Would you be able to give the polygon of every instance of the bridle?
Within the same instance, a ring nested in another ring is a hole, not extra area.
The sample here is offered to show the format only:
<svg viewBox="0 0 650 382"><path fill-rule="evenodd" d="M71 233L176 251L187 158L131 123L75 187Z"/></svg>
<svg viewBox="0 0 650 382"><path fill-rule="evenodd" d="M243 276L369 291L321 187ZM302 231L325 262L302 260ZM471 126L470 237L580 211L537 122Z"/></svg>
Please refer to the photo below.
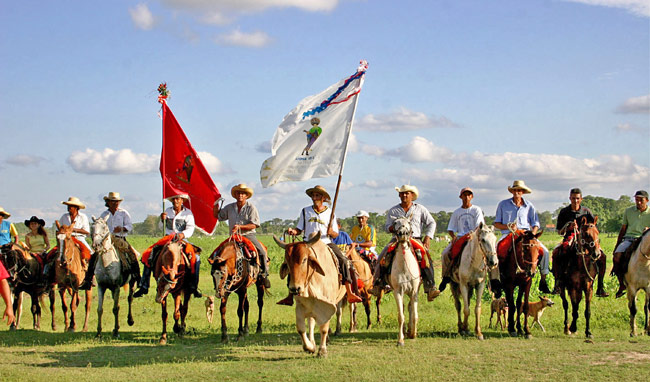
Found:
<svg viewBox="0 0 650 382"><path fill-rule="evenodd" d="M496 265L492 267L488 267L488 256L496 256L496 248L494 251L490 251L490 250L485 248L487 244L487 241L483 240L481 237L481 232L484 232L479 229L477 229L475 233L479 248L482 254L483 262L483 267L486 268L492 269L497 266L498 265Z"/></svg>
<svg viewBox="0 0 650 382"><path fill-rule="evenodd" d="M21 260L22 256L19 254L17 249L13 249L17 244L11 243L11 248L7 251L2 250L2 247L0 247L0 251L4 258L3 264L5 267L11 278L12 283L20 282L21 284L28 285L32 285L37 283L37 281L33 281L29 282L24 280L29 279L29 273L24 271L28 271L28 265L24 258ZM13 264L11 267L7 267L7 261L9 258L9 253L11 253Z"/></svg>

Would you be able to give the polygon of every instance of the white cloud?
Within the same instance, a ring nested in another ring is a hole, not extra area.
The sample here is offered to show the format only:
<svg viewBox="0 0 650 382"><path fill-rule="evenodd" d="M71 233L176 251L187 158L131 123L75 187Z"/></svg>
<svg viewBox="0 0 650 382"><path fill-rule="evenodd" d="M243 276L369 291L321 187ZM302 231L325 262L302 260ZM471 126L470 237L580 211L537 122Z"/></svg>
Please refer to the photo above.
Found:
<svg viewBox="0 0 650 382"><path fill-rule="evenodd" d="M565 0L563 1L574 2L590 5L624 9L633 14L637 16L646 17L650 17L650 2L647 0Z"/></svg>
<svg viewBox="0 0 650 382"><path fill-rule="evenodd" d="M409 131L433 128L457 128L461 126L445 117L428 116L421 112L412 111L405 108L401 108L398 110L388 114L369 114L360 119L355 125L358 130L390 132L401 131Z"/></svg>
<svg viewBox="0 0 650 382"><path fill-rule="evenodd" d="M159 155L140 154L136 153L129 149L114 150L106 147L103 151L97 151L89 148L83 151L74 151L67 159L67 163L72 167L74 171L87 174L135 174L152 172L158 168L160 157Z"/></svg>
<svg viewBox="0 0 650 382"><path fill-rule="evenodd" d="M637 126L631 123L621 123L614 127L614 130L618 133L639 133L647 135L648 134L648 130Z"/></svg>
<svg viewBox="0 0 650 382"><path fill-rule="evenodd" d="M437 146L425 138L416 135L407 145L393 150L389 150L386 154L390 156L399 158L405 162L444 162L454 155L449 149Z"/></svg>
<svg viewBox="0 0 650 382"><path fill-rule="evenodd" d="M220 26L229 25L232 21L232 19L221 12L216 11L212 11L207 14L201 17L200 20L202 23L211 25Z"/></svg>
<svg viewBox="0 0 650 382"><path fill-rule="evenodd" d="M248 33L241 32L239 28L228 33L217 36L214 41L220 45L227 45L257 48L263 47L269 44L272 40L265 32L259 31Z"/></svg>
<svg viewBox="0 0 650 382"><path fill-rule="evenodd" d="M196 152L204 165L206 169L209 173L219 175L232 173L232 171L229 167L224 165L219 159L212 154L208 152Z"/></svg>
<svg viewBox="0 0 650 382"><path fill-rule="evenodd" d="M5 163L16 166L26 167L27 166L36 166L41 162L46 159L40 156L25 154L19 154L10 157L5 160Z"/></svg>
<svg viewBox="0 0 650 382"><path fill-rule="evenodd" d="M220 10L234 12L257 12L266 10L272 8L296 8L311 12L322 11L332 11L338 4L339 0L162 0L162 3L172 8L179 10L186 10L198 12Z"/></svg>
<svg viewBox="0 0 650 382"><path fill-rule="evenodd" d="M140 3L133 8L129 8L129 11L132 21L137 28L144 30L151 30L155 24L155 20L151 12L146 4Z"/></svg>
<svg viewBox="0 0 650 382"><path fill-rule="evenodd" d="M617 113L628 114L650 114L650 95L641 96L630 98L623 102L616 110Z"/></svg>

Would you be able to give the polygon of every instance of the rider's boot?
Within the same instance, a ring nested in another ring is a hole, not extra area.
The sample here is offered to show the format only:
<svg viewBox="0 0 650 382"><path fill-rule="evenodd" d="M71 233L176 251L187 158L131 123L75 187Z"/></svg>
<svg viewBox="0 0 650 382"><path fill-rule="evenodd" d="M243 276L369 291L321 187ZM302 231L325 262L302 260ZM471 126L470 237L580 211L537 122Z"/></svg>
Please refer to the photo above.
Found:
<svg viewBox="0 0 650 382"><path fill-rule="evenodd" d="M346 291L347 295L347 299L348 303L356 303L361 302L364 300L363 299L354 293L350 282L345 282Z"/></svg>
<svg viewBox="0 0 650 382"><path fill-rule="evenodd" d="M546 294L551 294L551 290L549 288L547 282L546 277L547 276L542 274L541 277L539 284L539 291Z"/></svg>
<svg viewBox="0 0 650 382"><path fill-rule="evenodd" d="M129 262L129 271L135 281L139 284L141 279L137 256L131 251L127 251L127 255Z"/></svg>
<svg viewBox="0 0 650 382"><path fill-rule="evenodd" d="M194 298L202 298L203 296L198 286L199 282L200 261L200 257L197 253L196 257L196 261L194 269L194 272L191 277L192 277L191 283L192 283L191 287L191 291Z"/></svg>
<svg viewBox="0 0 650 382"><path fill-rule="evenodd" d="M626 289L626 287L623 275L617 274L617 276L619 283L619 288L617 292L616 293L615 297L618 298L622 297L625 293Z"/></svg>
<svg viewBox="0 0 650 382"><path fill-rule="evenodd" d="M151 268L145 265L143 265L143 270L141 279L139 285L139 289L134 293L133 297L136 298L142 297L144 295L148 294L149 284L150 284Z"/></svg>
<svg viewBox="0 0 650 382"><path fill-rule="evenodd" d="M502 293L502 284L499 279L494 278L490 280L490 288L494 294L494 297L498 299L499 298L501 297Z"/></svg>
<svg viewBox="0 0 650 382"><path fill-rule="evenodd" d="M266 289L270 289L271 288L271 284L269 279L267 256L266 254L260 254L260 273L259 278L262 280L263 284Z"/></svg>
<svg viewBox="0 0 650 382"><path fill-rule="evenodd" d="M94 270L98 255L97 252L94 252L91 257L88 264L88 268L86 272L85 277L82 283L79 287L80 290L89 290L92 286L92 280L94 276Z"/></svg>

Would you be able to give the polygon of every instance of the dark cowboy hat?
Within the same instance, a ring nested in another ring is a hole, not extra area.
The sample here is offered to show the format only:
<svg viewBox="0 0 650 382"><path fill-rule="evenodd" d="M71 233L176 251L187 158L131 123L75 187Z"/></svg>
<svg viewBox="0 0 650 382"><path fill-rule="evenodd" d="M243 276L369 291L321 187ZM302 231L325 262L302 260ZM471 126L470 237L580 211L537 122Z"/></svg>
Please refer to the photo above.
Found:
<svg viewBox="0 0 650 382"><path fill-rule="evenodd" d="M39 219L37 216L33 216L29 219L24 221L24 223L28 228L31 222L35 222L44 227L45 226L45 222L43 219Z"/></svg>

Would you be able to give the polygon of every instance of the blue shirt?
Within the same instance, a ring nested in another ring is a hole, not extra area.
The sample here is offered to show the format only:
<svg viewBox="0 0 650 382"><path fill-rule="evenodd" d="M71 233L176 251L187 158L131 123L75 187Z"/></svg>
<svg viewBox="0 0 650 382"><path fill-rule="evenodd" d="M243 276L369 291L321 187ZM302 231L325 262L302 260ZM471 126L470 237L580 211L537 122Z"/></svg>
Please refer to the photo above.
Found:
<svg viewBox="0 0 650 382"><path fill-rule="evenodd" d="M352 245L353 242L349 234L343 231L339 231L339 233L337 237L333 239L332 240L333 243L337 245Z"/></svg>
<svg viewBox="0 0 650 382"><path fill-rule="evenodd" d="M514 203L512 198L501 201L497 206L495 222L505 224L516 222L517 229L531 230L533 226L540 227L538 215L533 204L522 198L522 205L518 208ZM509 229L501 230L502 235L510 233Z"/></svg>
<svg viewBox="0 0 650 382"><path fill-rule="evenodd" d="M11 241L11 223L4 219L0 225L0 245L4 245L10 243Z"/></svg>

